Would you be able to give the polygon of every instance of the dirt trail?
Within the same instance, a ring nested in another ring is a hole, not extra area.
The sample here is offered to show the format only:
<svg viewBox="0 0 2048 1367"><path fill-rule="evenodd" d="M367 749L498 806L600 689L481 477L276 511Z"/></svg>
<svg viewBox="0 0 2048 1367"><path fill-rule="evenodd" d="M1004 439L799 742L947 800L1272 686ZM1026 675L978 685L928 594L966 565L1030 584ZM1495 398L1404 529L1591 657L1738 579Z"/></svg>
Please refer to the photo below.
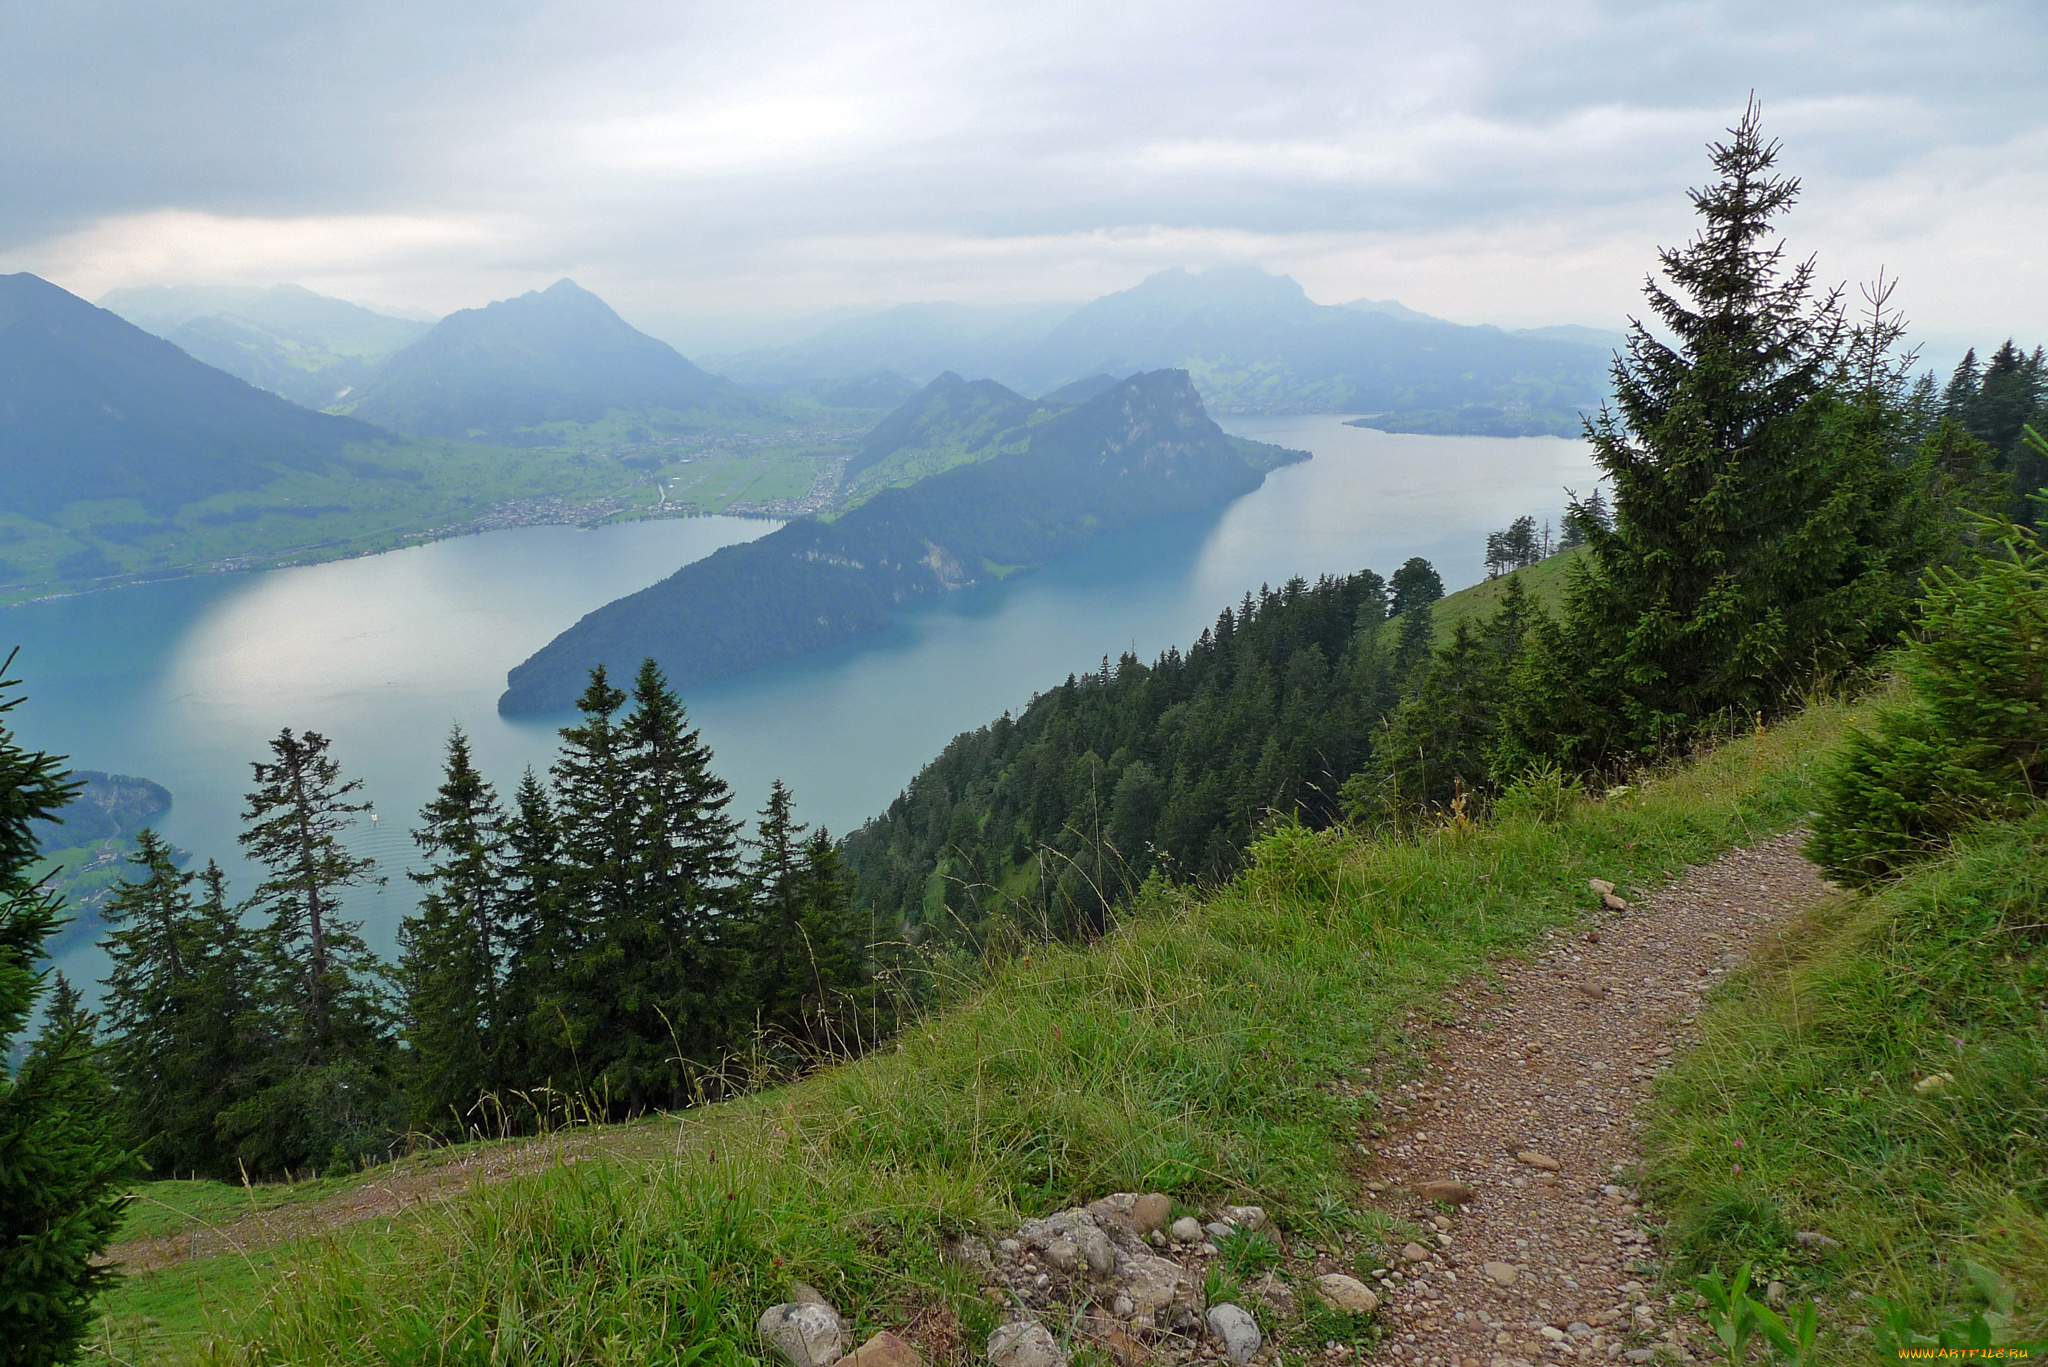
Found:
<svg viewBox="0 0 2048 1367"><path fill-rule="evenodd" d="M618 1142L623 1133L645 1145L650 1136L612 1129L602 1133L583 1129L506 1145L496 1145L453 1158L403 1161L358 1186L318 1199L290 1200L224 1221L192 1223L171 1233L118 1243L109 1248L105 1259L130 1273L146 1272L173 1264L230 1253L247 1253L284 1241L316 1235L363 1220L384 1216L461 1193L480 1181L496 1181L563 1163L576 1163L602 1149L614 1154L626 1147ZM275 1196L274 1188L258 1188L266 1198Z"/></svg>
<svg viewBox="0 0 2048 1367"><path fill-rule="evenodd" d="M1532 965L1504 967L1502 993L1477 984L1448 1001L1462 1018L1439 1033L1429 1071L1393 1100L1384 1134L1371 1137L1370 1199L1377 1208L1442 1230L1433 1249L1410 1243L1379 1280L1388 1335L1376 1357L1427 1367L1523 1367L1570 1358L1646 1362L1663 1350L1692 1358L1643 1264L1652 1251L1628 1176L1639 1158L1639 1119L1656 1074L1691 1042L1702 993L1745 958L1746 945L1773 934L1830 891L1817 869L1799 855L1796 833L1732 853L1584 932L1560 934ZM1424 1184L1447 1179L1469 1183L1475 1198L1452 1216L1418 1194Z"/></svg>

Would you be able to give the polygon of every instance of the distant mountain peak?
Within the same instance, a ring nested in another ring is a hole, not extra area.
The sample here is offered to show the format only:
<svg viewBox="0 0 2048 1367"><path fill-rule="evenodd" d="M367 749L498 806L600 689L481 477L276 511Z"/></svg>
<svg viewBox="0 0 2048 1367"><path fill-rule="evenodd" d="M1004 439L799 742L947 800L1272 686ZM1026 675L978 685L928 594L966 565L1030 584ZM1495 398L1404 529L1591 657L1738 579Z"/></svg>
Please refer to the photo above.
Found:
<svg viewBox="0 0 2048 1367"><path fill-rule="evenodd" d="M1359 298L1337 306L1346 309L1361 312L1380 314L1408 322L1429 323L1444 323L1446 320L1414 310L1393 299L1375 300L1368 298Z"/></svg>
<svg viewBox="0 0 2048 1367"><path fill-rule="evenodd" d="M396 429L422 435L460 437L481 433L499 441L548 443L560 437L530 431L554 422L594 423L613 413L718 411L726 416L751 417L763 412L763 403L728 381L705 373L668 345L633 328L601 298L565 277L545 288L449 315L420 341L391 357L376 378L359 390L353 413Z"/></svg>

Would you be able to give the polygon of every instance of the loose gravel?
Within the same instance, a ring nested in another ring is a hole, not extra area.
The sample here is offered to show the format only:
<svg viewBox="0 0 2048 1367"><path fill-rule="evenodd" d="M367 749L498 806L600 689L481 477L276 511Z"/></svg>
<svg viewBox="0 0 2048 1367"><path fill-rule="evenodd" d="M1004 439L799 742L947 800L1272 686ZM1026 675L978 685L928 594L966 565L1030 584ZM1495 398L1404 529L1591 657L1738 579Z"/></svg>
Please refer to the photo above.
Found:
<svg viewBox="0 0 2048 1367"><path fill-rule="evenodd" d="M1693 1042L1703 994L1745 959L1747 946L1775 933L1833 889L1798 852L1797 833L1730 853L1624 911L1611 911L1585 932L1560 933L1531 965L1501 967L1498 990L1480 982L1446 999L1457 1020L1437 1036L1426 1073L1388 1098L1387 1117L1366 1140L1369 1200L1390 1215L1432 1231L1433 1246L1391 1250L1377 1279L1387 1331L1375 1358L1427 1367L1532 1367L1545 1361L1691 1359L1688 1327L1654 1293L1655 1222L1639 1207L1630 1176L1640 1159L1641 1118L1656 1075ZM1470 1204L1425 1200L1420 1189L1435 1181L1470 1184Z"/></svg>

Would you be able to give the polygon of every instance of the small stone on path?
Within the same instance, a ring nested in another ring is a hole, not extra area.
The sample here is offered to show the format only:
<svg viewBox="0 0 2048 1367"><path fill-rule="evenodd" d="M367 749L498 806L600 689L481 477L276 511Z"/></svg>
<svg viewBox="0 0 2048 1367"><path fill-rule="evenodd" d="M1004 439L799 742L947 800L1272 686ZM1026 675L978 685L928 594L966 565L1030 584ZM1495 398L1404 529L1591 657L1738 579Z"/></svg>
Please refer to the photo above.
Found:
<svg viewBox="0 0 2048 1367"><path fill-rule="evenodd" d="M816 1302L792 1302L770 1307L761 1317L757 1326L759 1332L791 1367L829 1367L842 1356L845 1346L843 1325L838 1315L830 1306Z"/></svg>
<svg viewBox="0 0 2048 1367"><path fill-rule="evenodd" d="M1472 1203L1476 1196L1474 1189L1466 1182L1455 1180L1437 1180L1423 1183L1417 1190L1425 1200L1453 1203L1461 1206Z"/></svg>
<svg viewBox="0 0 2048 1367"><path fill-rule="evenodd" d="M1330 1273L1317 1277L1316 1288L1318 1296L1334 1309L1350 1313L1371 1313L1379 1308L1379 1297L1357 1279L1344 1274Z"/></svg>
<svg viewBox="0 0 2048 1367"><path fill-rule="evenodd" d="M1511 1286L1518 1280L1517 1269L1511 1264L1496 1260L1487 1260L1482 1265L1482 1271L1489 1279L1502 1286Z"/></svg>
<svg viewBox="0 0 2048 1367"><path fill-rule="evenodd" d="M1069 1367L1069 1360L1059 1349L1050 1332L1035 1320L1022 1320L1005 1324L992 1333L987 1343L987 1356L994 1367Z"/></svg>
<svg viewBox="0 0 2048 1367"><path fill-rule="evenodd" d="M911 1345L894 1334L885 1330L877 1333L850 1353L837 1360L833 1367L925 1367L922 1358Z"/></svg>
<svg viewBox="0 0 2048 1367"><path fill-rule="evenodd" d="M1560 1171L1562 1166L1559 1160L1548 1155L1531 1150L1525 1150L1517 1153L1517 1160L1526 1166L1553 1173Z"/></svg>
<svg viewBox="0 0 2048 1367"><path fill-rule="evenodd" d="M1226 1357L1241 1367L1257 1353L1262 1345L1262 1336L1255 1318L1249 1312L1234 1304L1224 1303L1212 1307L1208 1312L1207 1321L1211 1331L1221 1343Z"/></svg>

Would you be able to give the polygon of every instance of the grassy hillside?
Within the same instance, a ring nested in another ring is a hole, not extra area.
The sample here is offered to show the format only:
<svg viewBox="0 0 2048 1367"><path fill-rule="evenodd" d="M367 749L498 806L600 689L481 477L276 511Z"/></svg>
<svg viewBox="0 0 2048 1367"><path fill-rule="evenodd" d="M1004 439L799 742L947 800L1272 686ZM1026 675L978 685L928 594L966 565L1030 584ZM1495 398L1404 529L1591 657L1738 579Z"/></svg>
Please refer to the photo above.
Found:
<svg viewBox="0 0 2048 1367"><path fill-rule="evenodd" d="M660 494L646 473L612 460L556 451L510 451L462 443L401 440L342 448L333 466L286 472L269 481L229 489L165 509L131 498L73 499L40 518L15 510L0 511L0 603L192 573L273 566L388 549L483 525L572 518L580 506L592 518L658 502Z"/></svg>
<svg viewBox="0 0 2048 1367"><path fill-rule="evenodd" d="M1453 826L1406 840L1284 829L1261 842L1253 869L1205 900L1158 885L1093 946L1040 945L956 988L956 1001L879 1053L742 1102L584 1136L538 1170L249 1255L195 1259L131 1278L110 1303L109 1358L283 1363L370 1360L532 1360L733 1361L759 1352L752 1320L800 1277L823 1289L865 1334L882 1326L909 1333L938 1362L972 1361L1002 1312L937 1254L942 1231L1011 1228L1018 1219L1121 1189L1164 1189L1185 1203L1220 1197L1256 1200L1273 1212L1291 1253L1319 1243L1364 1271L1385 1242L1415 1236L1355 1210L1348 1167L1353 1127L1375 1113L1372 1072L1410 1059L1414 1021L1440 1011L1443 988L1499 955L1514 955L1591 909L1588 876L1608 876L1629 896L1731 846L1789 826L1813 804L1813 761L1852 713L1823 703L1776 730L1740 739L1696 764L1603 800L1569 803L1561 818ZM1288 1354L1319 1348L1326 1325L1275 1324Z"/></svg>
<svg viewBox="0 0 2048 1367"><path fill-rule="evenodd" d="M1756 1283L1783 1282L1795 1298L1818 1293L1854 1316L1849 1296L1875 1294L1903 1308L1923 1331L1982 1312L2008 1315L2013 1338L2037 1341L2048 1335L2048 950L2041 911L2048 898L2048 815L1980 831L1945 859L1872 896L1843 896L1783 939L1773 956L1729 985L1704 1022L1704 1043L1663 1081L1651 1134L1651 1190L1672 1214L1672 1247L1692 1270L1757 1262Z"/></svg>
<svg viewBox="0 0 2048 1367"><path fill-rule="evenodd" d="M1532 566L1512 572L1447 595L1432 607L1435 643L1440 646L1448 642L1458 621L1479 622L1493 615L1498 609L1511 580L1519 585L1532 601L1555 614L1559 609L1570 567L1581 559L1583 550L1575 549L1557 554Z"/></svg>

